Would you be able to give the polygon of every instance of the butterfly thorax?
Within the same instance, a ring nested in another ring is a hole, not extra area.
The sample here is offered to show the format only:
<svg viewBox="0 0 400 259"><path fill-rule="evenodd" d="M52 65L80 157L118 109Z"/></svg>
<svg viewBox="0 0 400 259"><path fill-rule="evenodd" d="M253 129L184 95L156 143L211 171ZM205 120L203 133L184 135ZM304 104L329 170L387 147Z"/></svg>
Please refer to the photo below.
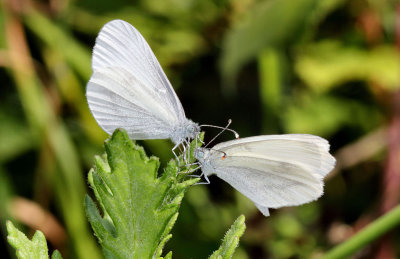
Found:
<svg viewBox="0 0 400 259"><path fill-rule="evenodd" d="M200 132L200 128L198 124L188 119L185 122L175 128L175 129L172 133L170 139L176 144L181 143L186 139L194 139L198 136Z"/></svg>
<svg viewBox="0 0 400 259"><path fill-rule="evenodd" d="M201 164L202 170L205 174L209 175L209 173L215 171L212 169L214 169L211 163L210 159L211 152L210 154L210 149L206 148L201 148L201 147L195 149L193 154L194 156L199 162Z"/></svg>
<svg viewBox="0 0 400 259"><path fill-rule="evenodd" d="M196 148L193 153L194 156L202 165L207 159L208 161L209 151L207 148L204 148L198 147L200 148Z"/></svg>

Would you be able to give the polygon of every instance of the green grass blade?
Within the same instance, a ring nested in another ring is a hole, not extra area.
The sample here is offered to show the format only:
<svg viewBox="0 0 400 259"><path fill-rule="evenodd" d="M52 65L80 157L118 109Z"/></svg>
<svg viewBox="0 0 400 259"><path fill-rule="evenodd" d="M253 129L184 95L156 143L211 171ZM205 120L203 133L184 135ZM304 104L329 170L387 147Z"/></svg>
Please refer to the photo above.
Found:
<svg viewBox="0 0 400 259"><path fill-rule="evenodd" d="M400 204L393 209L373 222L348 240L334 248L323 256L322 259L331 259L346 258L364 247L384 234L389 231L400 225Z"/></svg>

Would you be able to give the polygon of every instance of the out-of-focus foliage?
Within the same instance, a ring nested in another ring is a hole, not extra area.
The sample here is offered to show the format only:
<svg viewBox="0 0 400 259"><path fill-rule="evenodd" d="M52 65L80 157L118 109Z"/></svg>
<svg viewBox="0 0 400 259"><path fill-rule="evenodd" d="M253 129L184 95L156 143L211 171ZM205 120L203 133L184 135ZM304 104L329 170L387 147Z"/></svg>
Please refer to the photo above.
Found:
<svg viewBox="0 0 400 259"><path fill-rule="evenodd" d="M299 100L294 101L287 109L285 115L282 117L285 119L284 124L285 129L290 132L301 132L320 135L323 134L332 134L344 126L353 127L357 127L361 130L367 131L373 129L378 126L380 119L382 115L376 110L367 105L358 102L351 99L334 97L330 95L320 95L316 96L308 93L303 93L298 95Z"/></svg>
<svg viewBox="0 0 400 259"><path fill-rule="evenodd" d="M216 178L211 178L211 185L198 185L189 189L182 203L172 238L166 245L166 250L174 251L174 258L206 258L210 252L218 249L220 239L239 214L245 214L247 228L235 258L315 258L346 239L366 224L398 203L400 195L399 163L400 149L399 30L398 0L221 0L166 0L114 1L98 0L65 1L5 0L0 3L0 179L8 179L0 182L0 213L3 238L0 254L7 254L4 223L11 216L16 223L45 232L49 221L42 221L34 212L26 219L29 207L16 209L15 200L21 196L33 201L44 211L56 216L58 226L68 235L47 235L51 250L56 247L65 258L101 258L101 253L86 221L83 206L87 172L93 163L93 155L102 153L102 144L107 136L97 125L86 106L85 85L91 73L90 57L96 34L103 25L112 19L123 19L134 25L146 38L174 86L189 118L202 124L224 125L229 118L233 119L232 127L243 136L286 133L313 133L329 139L338 160L337 167L326 182L324 197L308 205L272 211L270 218L263 218L250 201ZM400 237L398 231L364 249L358 256L368 258L400 257ZM162 167L172 158L171 143L163 140L141 142L150 153L160 157ZM207 128L206 142L218 132ZM231 140L231 134L225 134L215 141Z"/></svg>
<svg viewBox="0 0 400 259"><path fill-rule="evenodd" d="M0 110L0 121L5 123L0 123L0 136L6 136L8 137L1 140L0 145L0 161L5 162L10 159L14 158L15 156L24 152L32 148L34 144L31 133L20 119L20 118L11 115L4 110Z"/></svg>
<svg viewBox="0 0 400 259"><path fill-rule="evenodd" d="M303 41L308 35L328 13L344 0L299 0L295 1L287 0L261 1L254 4L254 6L235 23L232 29L225 36L221 61L222 72L225 77L232 79L241 67L251 60L256 58L266 47L282 48L286 46L295 44Z"/></svg>
<svg viewBox="0 0 400 259"><path fill-rule="evenodd" d="M296 71L305 83L316 91L320 92L324 92L328 91L332 88L351 81L362 80L371 83L375 83L388 88L388 90L396 90L400 84L400 75L398 72L400 69L400 53L394 46L386 45L379 46L367 51L356 47L341 47L339 42L329 41L318 43L314 45L307 46L298 58L295 67Z"/></svg>

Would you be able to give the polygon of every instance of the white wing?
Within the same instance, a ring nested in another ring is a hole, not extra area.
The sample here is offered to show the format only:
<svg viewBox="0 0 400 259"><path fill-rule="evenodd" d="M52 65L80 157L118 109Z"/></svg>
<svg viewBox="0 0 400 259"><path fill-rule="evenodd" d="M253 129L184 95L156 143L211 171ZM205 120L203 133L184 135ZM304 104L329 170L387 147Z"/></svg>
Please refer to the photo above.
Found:
<svg viewBox="0 0 400 259"><path fill-rule="evenodd" d="M165 108L163 103L158 96L155 96L153 91L145 86L133 75L123 68L111 67L106 68L99 68L94 72L87 85L87 97L90 110L98 123L106 132L110 134L117 128L124 128L132 139L159 139L170 138L176 122L175 116L172 111Z"/></svg>
<svg viewBox="0 0 400 259"><path fill-rule="evenodd" d="M323 181L310 172L306 169L290 162L279 162L271 160L252 157L234 156L227 155L225 159L212 160L211 164L214 168L216 175L225 181L254 202L257 206L264 214L268 212L268 208L277 208L285 206L292 206L306 203L316 199L322 195L323 191Z"/></svg>
<svg viewBox="0 0 400 259"><path fill-rule="evenodd" d="M148 89L152 96L158 96L164 108L170 111L175 117L176 121L184 122L186 119L182 106L171 85L151 49L141 34L130 24L121 20L113 20L105 25L101 30L96 40L95 46L93 50L92 67L93 71L98 71L103 68L113 67L114 68L125 68L130 74L135 76L135 81L143 87Z"/></svg>
<svg viewBox="0 0 400 259"><path fill-rule="evenodd" d="M270 216L269 210L268 207L263 206L259 204L255 203L255 205L264 216L266 217Z"/></svg>
<svg viewBox="0 0 400 259"><path fill-rule="evenodd" d="M218 144L211 149L207 164L203 166L204 174L209 175L214 173L219 177L227 182L254 202L258 209L265 215L269 215L268 208L276 208L303 204L316 199L323 194L323 183L322 178L332 170L335 164L335 160L329 153L329 143L324 139L313 135L293 134L286 135L269 135L238 139Z"/></svg>
<svg viewBox="0 0 400 259"><path fill-rule="evenodd" d="M321 178L325 177L334 167L336 160L329 152L330 147L328 141L320 137L306 134L284 134L282 135L268 135L237 139L231 141L220 143L213 147L214 150L218 150L226 152L228 155L250 157L271 160L278 162L284 162L293 164L303 168L309 172L317 175Z"/></svg>

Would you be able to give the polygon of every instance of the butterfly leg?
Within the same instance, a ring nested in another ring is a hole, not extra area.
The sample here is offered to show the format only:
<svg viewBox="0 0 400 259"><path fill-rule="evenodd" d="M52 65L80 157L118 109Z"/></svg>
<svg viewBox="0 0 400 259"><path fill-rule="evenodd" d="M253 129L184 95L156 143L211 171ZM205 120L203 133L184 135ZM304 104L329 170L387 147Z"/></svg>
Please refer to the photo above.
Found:
<svg viewBox="0 0 400 259"><path fill-rule="evenodd" d="M182 174L192 177L200 177L197 175L188 175L186 174L191 173L195 171L200 168L200 166L198 162L193 162L195 163L187 164L185 166L187 170L186 171L182 170L182 171L180 170L178 171L176 176L180 175L178 174ZM191 169L192 166L198 166L196 167Z"/></svg>
<svg viewBox="0 0 400 259"><path fill-rule="evenodd" d="M183 157L186 167L189 164L191 148L190 143L187 138L182 141L183 149L184 149L183 153Z"/></svg>
<svg viewBox="0 0 400 259"><path fill-rule="evenodd" d="M183 170L178 172L179 175L179 173L183 174L187 174L193 172L199 168L199 162L193 162L195 163L190 163L185 165L185 166L187 170L185 171ZM197 166L196 168L192 169L190 168L193 166Z"/></svg>
<svg viewBox="0 0 400 259"><path fill-rule="evenodd" d="M188 175L193 177L197 177L202 178L200 177L204 176L204 178L206 181L207 182L203 182L195 183L195 185L202 184L210 184L210 180L208 179L207 175L202 172L201 173L200 175ZM200 164L197 168L195 168L192 172L202 167L201 166Z"/></svg>
<svg viewBox="0 0 400 259"><path fill-rule="evenodd" d="M183 155L186 155L186 163L187 161L187 164L190 159L190 155L191 149L190 143L186 138L185 142L187 147L187 150L185 154Z"/></svg>
<svg viewBox="0 0 400 259"><path fill-rule="evenodd" d="M207 174L206 176L203 172L200 176L197 177L201 177L204 176L204 178L206 181L207 182L203 182L195 183L195 185L206 184L210 184L210 182L207 176Z"/></svg>
<svg viewBox="0 0 400 259"><path fill-rule="evenodd" d="M196 163L193 164L197 164L198 166L192 169L190 169L186 172L184 173L190 173L194 172L200 168L202 167ZM200 176L198 175L189 175L187 176L194 177L201 177L201 174Z"/></svg>
<svg viewBox="0 0 400 259"><path fill-rule="evenodd" d="M173 150L171 150L175 157L175 158L178 163L178 169L179 167L178 171L179 173L180 167L181 169L180 162L179 158L175 152L175 149L179 147L180 145L180 143L176 144L172 149Z"/></svg>
<svg viewBox="0 0 400 259"><path fill-rule="evenodd" d="M200 139L200 135L197 135L196 138L196 148L197 146L197 141L198 139L203 146L205 142Z"/></svg>
<svg viewBox="0 0 400 259"><path fill-rule="evenodd" d="M182 143L183 149L182 155L183 153L183 160L186 166L188 163L186 157L187 150L186 145L183 141Z"/></svg>
<svg viewBox="0 0 400 259"><path fill-rule="evenodd" d="M199 182L194 184L194 185L205 184L210 184L210 182L207 176L202 172L200 175L187 175L191 177L201 178L204 174L204 177L206 181L207 182ZM200 164L199 166L191 170L190 172L193 172L202 167L201 166Z"/></svg>

